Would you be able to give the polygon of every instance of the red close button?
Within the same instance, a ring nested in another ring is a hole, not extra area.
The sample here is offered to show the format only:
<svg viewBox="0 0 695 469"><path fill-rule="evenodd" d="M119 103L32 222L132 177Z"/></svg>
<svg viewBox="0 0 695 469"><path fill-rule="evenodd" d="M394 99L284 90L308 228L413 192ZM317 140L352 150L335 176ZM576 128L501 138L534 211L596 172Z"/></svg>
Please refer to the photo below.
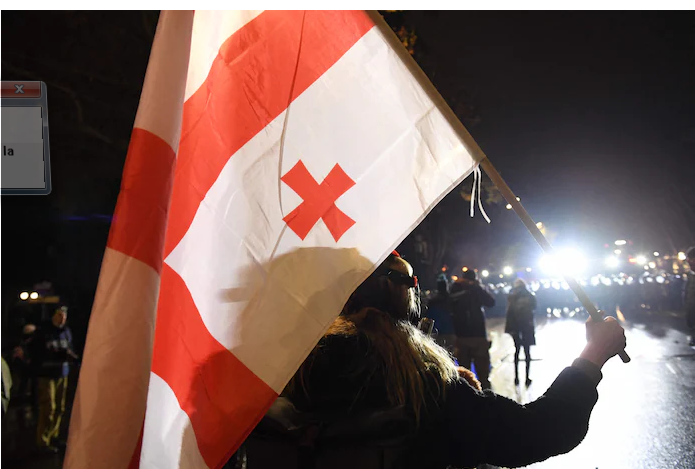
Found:
<svg viewBox="0 0 695 469"><path fill-rule="evenodd" d="M39 98L41 95L41 82L37 81L2 81L1 96L3 98Z"/></svg>

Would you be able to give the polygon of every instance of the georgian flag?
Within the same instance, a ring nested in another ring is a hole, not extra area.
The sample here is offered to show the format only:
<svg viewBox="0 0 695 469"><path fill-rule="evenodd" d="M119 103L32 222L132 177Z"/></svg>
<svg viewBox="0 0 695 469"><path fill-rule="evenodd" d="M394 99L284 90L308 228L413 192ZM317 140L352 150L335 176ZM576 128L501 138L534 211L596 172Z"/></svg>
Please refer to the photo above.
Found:
<svg viewBox="0 0 695 469"><path fill-rule="evenodd" d="M349 295L442 199L476 167L481 156L465 131L378 14L359 11L201 11L162 12L151 54L90 323L81 377L71 422L66 468L220 468L249 434L344 305Z"/></svg>

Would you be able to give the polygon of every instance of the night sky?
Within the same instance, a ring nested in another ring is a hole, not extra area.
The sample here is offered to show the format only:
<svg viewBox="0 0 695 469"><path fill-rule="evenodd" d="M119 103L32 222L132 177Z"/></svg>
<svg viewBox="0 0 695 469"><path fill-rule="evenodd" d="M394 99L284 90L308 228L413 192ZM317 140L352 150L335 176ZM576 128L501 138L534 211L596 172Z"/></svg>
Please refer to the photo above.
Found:
<svg viewBox="0 0 695 469"><path fill-rule="evenodd" d="M433 79L443 95L459 86L469 91L481 121L470 131L523 201L534 218L544 220L567 238L575 234L600 241L625 237L666 251L695 241L695 25L693 13L570 13L410 12L407 18L416 31L428 63L437 64Z"/></svg>
<svg viewBox="0 0 695 469"><path fill-rule="evenodd" d="M561 242L581 241L596 246L624 237L649 250L678 251L695 242L695 14L680 12L673 13L422 12L409 11L387 16L392 25L405 25L417 34L415 57L455 111L469 106L479 121L468 128L535 219L542 220L554 230ZM43 79L48 87L53 193L46 197L2 197L2 297L39 280L52 279L87 315L108 231L108 215L112 214L157 16L157 12L2 12L2 80ZM469 221L471 237L465 241L474 248L477 237L485 238L488 248L530 237L512 213L494 205L488 209L494 223L488 227L480 217ZM467 205L455 191L444 203L440 220L467 218ZM451 252L464 256L471 250L464 241Z"/></svg>

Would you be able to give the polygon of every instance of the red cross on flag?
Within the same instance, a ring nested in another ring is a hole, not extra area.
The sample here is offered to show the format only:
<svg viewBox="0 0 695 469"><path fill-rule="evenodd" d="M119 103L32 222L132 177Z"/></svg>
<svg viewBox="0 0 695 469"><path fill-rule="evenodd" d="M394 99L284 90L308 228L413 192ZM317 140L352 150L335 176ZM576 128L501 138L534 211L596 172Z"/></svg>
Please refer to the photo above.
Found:
<svg viewBox="0 0 695 469"><path fill-rule="evenodd" d="M467 150L468 135L378 14L355 11L163 12L153 46L91 319L81 377L71 424L65 468L197 468L220 468L257 423L339 312L350 294L439 201L474 169L480 158Z"/></svg>

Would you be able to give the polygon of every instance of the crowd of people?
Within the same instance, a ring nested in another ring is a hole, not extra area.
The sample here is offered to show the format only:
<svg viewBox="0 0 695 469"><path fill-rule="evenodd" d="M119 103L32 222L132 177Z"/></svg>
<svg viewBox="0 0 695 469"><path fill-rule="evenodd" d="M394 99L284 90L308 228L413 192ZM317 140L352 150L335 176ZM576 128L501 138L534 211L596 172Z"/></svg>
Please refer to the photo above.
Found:
<svg viewBox="0 0 695 469"><path fill-rule="evenodd" d="M656 312L681 310L684 305L684 291L687 275L668 273L646 273L639 275L618 274L614 275L596 275L580 283L591 299L596 302L599 308L610 315L615 315L619 308L624 314L641 310ZM534 293L537 300L536 315L543 316L547 315L561 317L586 316L586 313L567 283L559 279L547 280L535 280L527 280L529 290ZM503 317L507 310L507 299L514 283L500 282L485 285L496 300L494 307L487 308L486 312L489 317Z"/></svg>
<svg viewBox="0 0 695 469"><path fill-rule="evenodd" d="M596 387L602 378L601 367L627 345L623 328L612 316L602 321L586 320L587 342L539 400L523 405L496 394L490 387L490 360L486 313L503 308L506 332L514 339L514 384L531 385L531 347L536 344L535 323L538 315L579 309L573 294L560 283L527 282L519 278L510 285L483 284L473 269L454 280L443 274L437 280L437 290L421 296L411 264L394 252L355 290L338 317L306 359L265 417L226 465L227 469L278 467L378 467L389 468L428 467L475 467L486 463L508 467L524 466L569 451L581 442L588 430L588 421L598 397ZM57 305L48 323L26 325L7 362L3 359L3 412L12 396L28 396L36 417L36 444L42 452L55 453L62 442L59 428L65 411L69 370L79 359L72 346L72 335L67 323L67 307ZM670 307L677 289L686 290L685 301L689 326L695 328L695 281L671 277L658 281L621 278L587 283L586 288L604 310L610 312L631 307ZM688 251L688 262L695 273L695 248ZM520 380L521 357L525 362L525 375Z"/></svg>

